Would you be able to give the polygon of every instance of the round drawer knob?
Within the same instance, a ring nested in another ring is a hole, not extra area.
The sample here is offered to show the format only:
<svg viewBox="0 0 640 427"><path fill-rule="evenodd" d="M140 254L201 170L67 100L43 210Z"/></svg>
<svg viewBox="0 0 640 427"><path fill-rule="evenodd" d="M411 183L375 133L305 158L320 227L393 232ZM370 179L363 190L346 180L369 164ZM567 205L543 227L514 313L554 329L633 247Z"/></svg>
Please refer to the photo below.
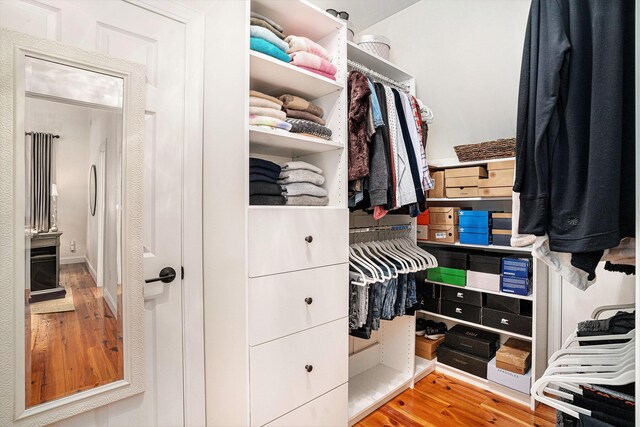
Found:
<svg viewBox="0 0 640 427"><path fill-rule="evenodd" d="M305 369L307 372L311 372L313 370L313 366L311 365L307 365L306 364Z"/></svg>
<svg viewBox="0 0 640 427"><path fill-rule="evenodd" d="M310 235L305 237L305 241L308 243L312 243L313 239L314 238Z"/></svg>
<svg viewBox="0 0 640 427"><path fill-rule="evenodd" d="M310 297L306 297L308 298L305 298L305 301L307 305L311 305L313 301L314 300Z"/></svg>

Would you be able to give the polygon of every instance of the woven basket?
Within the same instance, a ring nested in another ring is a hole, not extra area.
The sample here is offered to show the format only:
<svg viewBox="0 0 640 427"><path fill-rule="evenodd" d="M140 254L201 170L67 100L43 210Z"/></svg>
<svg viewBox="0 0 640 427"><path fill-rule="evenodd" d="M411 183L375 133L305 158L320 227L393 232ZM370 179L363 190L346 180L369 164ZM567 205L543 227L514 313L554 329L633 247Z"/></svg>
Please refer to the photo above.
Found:
<svg viewBox="0 0 640 427"><path fill-rule="evenodd" d="M500 139L493 141L489 141L473 144L453 146L459 161L464 162L477 161L509 157L515 157L515 138L510 138L508 139Z"/></svg>

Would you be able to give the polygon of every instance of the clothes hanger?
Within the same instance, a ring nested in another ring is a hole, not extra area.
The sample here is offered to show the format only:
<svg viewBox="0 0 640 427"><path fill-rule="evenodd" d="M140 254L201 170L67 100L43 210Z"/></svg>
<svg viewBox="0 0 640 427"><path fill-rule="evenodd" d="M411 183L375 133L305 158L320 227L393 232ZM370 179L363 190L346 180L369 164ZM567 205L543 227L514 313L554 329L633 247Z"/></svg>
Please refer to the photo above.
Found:
<svg viewBox="0 0 640 427"><path fill-rule="evenodd" d="M382 268L365 254L362 248L356 243L357 244L352 244L351 247L354 251L358 252L360 257L368 263L368 265L375 269L377 273L379 273L378 277L384 280L388 280L388 278L386 277Z"/></svg>
<svg viewBox="0 0 640 427"><path fill-rule="evenodd" d="M356 243L355 246L364 252L363 255L371 257L375 261L374 265L379 266L382 273L382 277L386 280L392 279L392 272L387 262L383 260L374 254L368 246L363 243ZM386 269L388 274L385 276L382 266Z"/></svg>
<svg viewBox="0 0 640 427"><path fill-rule="evenodd" d="M349 250L349 264L355 269L360 272L363 277L363 281L370 283L376 283L378 279L374 270L366 265L366 263L362 263L357 256L353 250L350 245ZM355 264L356 261L365 269L369 271L372 274L369 276L365 275L363 271Z"/></svg>
<svg viewBox="0 0 640 427"><path fill-rule="evenodd" d="M371 244L375 247L382 253L390 259L400 264L400 268L398 270L397 265L393 264L396 269L397 273L402 274L407 274L409 267L408 263L388 249L388 248L379 241L372 241Z"/></svg>
<svg viewBox="0 0 640 427"><path fill-rule="evenodd" d="M397 239L398 243L412 253L416 258L420 260L422 267L421 271L428 269L430 265L430 261L423 253L419 251L420 248L408 238L401 238Z"/></svg>
<svg viewBox="0 0 640 427"><path fill-rule="evenodd" d="M395 263L392 262L390 256L385 254L372 242L364 242L363 244L367 246L370 250L383 260L385 265L390 269L392 278L397 278L399 273Z"/></svg>
<svg viewBox="0 0 640 427"><path fill-rule="evenodd" d="M404 274L417 271L417 266L412 259L402 252L397 249L391 240L386 240L382 242L386 249L400 258L405 262L406 266Z"/></svg>

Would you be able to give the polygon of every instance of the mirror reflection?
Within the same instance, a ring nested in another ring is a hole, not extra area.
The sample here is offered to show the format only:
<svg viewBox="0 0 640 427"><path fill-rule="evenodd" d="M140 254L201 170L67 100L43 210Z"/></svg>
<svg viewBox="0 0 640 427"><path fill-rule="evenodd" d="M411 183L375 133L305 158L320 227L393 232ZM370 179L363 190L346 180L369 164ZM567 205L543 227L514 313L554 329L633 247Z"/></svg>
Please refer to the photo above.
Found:
<svg viewBox="0 0 640 427"><path fill-rule="evenodd" d="M25 168L26 172L25 227L26 231L25 336L25 376L26 408L123 379L122 311L120 231L123 79L35 58L27 57L25 63Z"/></svg>

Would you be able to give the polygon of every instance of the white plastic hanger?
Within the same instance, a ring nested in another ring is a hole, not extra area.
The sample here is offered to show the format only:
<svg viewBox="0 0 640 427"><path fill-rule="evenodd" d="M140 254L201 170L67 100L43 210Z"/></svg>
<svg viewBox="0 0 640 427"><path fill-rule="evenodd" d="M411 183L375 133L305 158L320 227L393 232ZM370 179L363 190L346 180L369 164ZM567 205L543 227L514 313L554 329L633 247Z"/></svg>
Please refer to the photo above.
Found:
<svg viewBox="0 0 640 427"><path fill-rule="evenodd" d="M378 277L384 280L389 280L387 279L391 277L386 277L382 268L368 256L360 246L356 243L351 245L351 247L354 251L358 253L360 258L364 260L371 268L375 269L376 273L377 273Z"/></svg>
<svg viewBox="0 0 640 427"><path fill-rule="evenodd" d="M382 273L382 277L386 280L392 279L393 275L391 269L386 261L380 258L372 252L372 250L366 244L362 243L358 243L354 245L354 246L360 249L365 257L369 257L373 259L375 265L379 267ZM384 274L383 268L387 270L387 275Z"/></svg>

